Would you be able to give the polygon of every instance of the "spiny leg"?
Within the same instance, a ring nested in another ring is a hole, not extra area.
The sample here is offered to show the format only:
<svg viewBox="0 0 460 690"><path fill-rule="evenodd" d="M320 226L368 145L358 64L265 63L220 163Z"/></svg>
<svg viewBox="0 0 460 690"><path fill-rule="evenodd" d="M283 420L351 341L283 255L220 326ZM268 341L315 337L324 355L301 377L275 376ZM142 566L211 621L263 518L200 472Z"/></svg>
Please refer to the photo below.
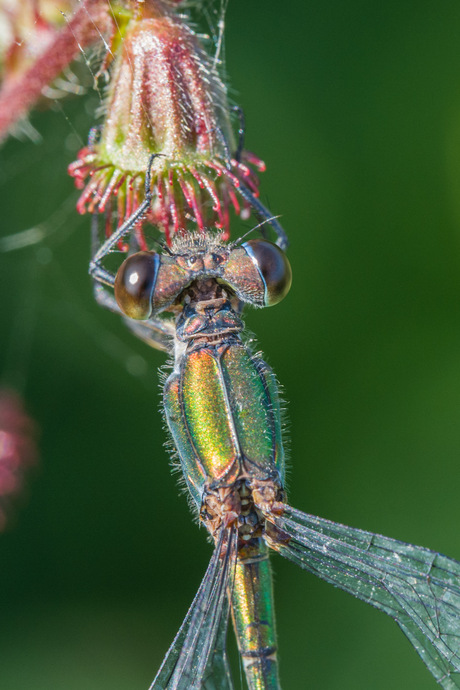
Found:
<svg viewBox="0 0 460 690"><path fill-rule="evenodd" d="M249 202L259 219L266 222L271 225L278 238L276 243L281 249L285 250L289 244L287 235L281 225L269 210L256 198L251 190L240 180L240 186L237 190L244 199ZM238 133L238 145L233 157L239 164L244 147L246 126L244 111L240 106L234 106L233 110L237 114L239 122Z"/></svg>
<svg viewBox="0 0 460 690"><path fill-rule="evenodd" d="M242 198L249 203L253 211L259 220L269 224L274 231L277 237L276 243L281 249L285 250L289 244L287 235L283 228L267 207L260 201L238 175L237 177L239 185L234 187ZM239 108L235 108L239 114L240 124L238 132L239 136L238 146L233 157L235 162L239 163L244 143L245 127L245 121L243 111ZM225 164L227 169L232 173L232 162L228 143L222 130L218 128L217 132L224 148L225 154Z"/></svg>
<svg viewBox="0 0 460 690"><path fill-rule="evenodd" d="M153 193L151 189L151 170L154 159L163 154L154 153L150 157L145 179L145 198L138 208L95 252L89 264L89 272L92 277L99 282L114 287L115 276L102 265L102 261L108 254L112 252L117 243L143 218L148 211L153 197Z"/></svg>
<svg viewBox="0 0 460 690"><path fill-rule="evenodd" d="M268 208L261 203L244 183L240 181L240 184L236 191L247 201L248 201L256 215L259 219L271 225L277 236L276 244L284 251L289 244L287 235L283 228L276 218L271 213Z"/></svg>
<svg viewBox="0 0 460 690"><path fill-rule="evenodd" d="M150 317L148 321L144 322L140 322L127 318L123 313L117 303L114 296L106 290L106 288L95 279L93 292L96 302L101 306L109 310L122 316L125 323L130 330L139 338L145 342L151 347L171 353L173 348L173 342L175 330L175 326L172 319L164 319L157 317Z"/></svg>
<svg viewBox="0 0 460 690"><path fill-rule="evenodd" d="M93 280L93 292L96 302L103 307L115 313L120 314L128 327L138 337L152 347L168 352L172 352L172 346L175 330L173 319L162 318L151 316L147 322L138 322L126 317L121 310L112 292L108 291L106 285L113 288L116 275L100 265L101 257L98 261L96 257L100 256L105 257L111 250L111 246L107 251L101 252L109 243L105 242L101 247L98 235L98 214L93 214L91 226L92 244L92 259L90 263L90 274ZM133 225L131 216L125 225ZM128 232L130 228L126 227L124 232Z"/></svg>

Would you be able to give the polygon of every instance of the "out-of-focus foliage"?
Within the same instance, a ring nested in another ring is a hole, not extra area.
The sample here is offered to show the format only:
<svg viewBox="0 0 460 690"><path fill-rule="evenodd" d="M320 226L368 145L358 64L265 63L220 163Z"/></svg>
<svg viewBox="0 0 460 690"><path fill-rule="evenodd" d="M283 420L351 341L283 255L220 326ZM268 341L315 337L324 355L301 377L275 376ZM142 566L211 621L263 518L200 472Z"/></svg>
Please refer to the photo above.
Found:
<svg viewBox="0 0 460 690"><path fill-rule="evenodd" d="M259 3L231 0L226 20L226 65L247 119L247 146L267 161L262 195L289 231L294 281L290 296L277 307L248 314L247 322L284 385L290 420L291 453L290 500L303 510L460 557L458 530L460 471L460 5L453 0L393 2ZM0 688L21 690L33 684L34 690L146 690L195 592L211 552L203 531L196 528L168 467L159 404L156 369L165 358L135 341L118 319L95 305L86 271L89 254L89 222L70 211L66 222L50 221L55 233L27 250L1 255L0 356L7 372L16 367L15 353L24 339L28 345L21 357L27 408L41 427L41 470L16 529L0 538ZM401 633L382 615L274 557L275 585L283 688L430 690L435 683ZM98 95L31 118L43 138L41 145L9 141L0 154L1 233L5 236L48 219L73 191L65 172L92 123Z"/></svg>

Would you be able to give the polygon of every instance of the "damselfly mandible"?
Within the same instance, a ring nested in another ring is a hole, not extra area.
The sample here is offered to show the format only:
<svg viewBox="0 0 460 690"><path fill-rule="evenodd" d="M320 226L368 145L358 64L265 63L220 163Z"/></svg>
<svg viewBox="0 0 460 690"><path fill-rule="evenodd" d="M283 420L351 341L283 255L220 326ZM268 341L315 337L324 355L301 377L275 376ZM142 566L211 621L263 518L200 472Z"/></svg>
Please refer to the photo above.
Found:
<svg viewBox="0 0 460 690"><path fill-rule="evenodd" d="M173 356L173 367L163 386L165 415L193 506L215 543L214 552L196 597L150 689L229 689L233 687L224 645L230 609L248 684L251 690L274 690L279 687L272 581L268 553L269 547L314 574L394 617L442 688L460 688L460 563L432 551L305 514L287 505L284 488L284 461L278 390L275 376L259 355L254 355L243 337L242 308L247 304L258 307L274 305L287 294L291 281L291 269L282 248L265 240L225 243L211 233L178 238L169 249L131 254L115 275L102 266L103 259L134 223L127 222L95 252L90 270L97 283L96 296L107 307L123 313L138 336ZM116 300L105 288L114 286Z"/></svg>

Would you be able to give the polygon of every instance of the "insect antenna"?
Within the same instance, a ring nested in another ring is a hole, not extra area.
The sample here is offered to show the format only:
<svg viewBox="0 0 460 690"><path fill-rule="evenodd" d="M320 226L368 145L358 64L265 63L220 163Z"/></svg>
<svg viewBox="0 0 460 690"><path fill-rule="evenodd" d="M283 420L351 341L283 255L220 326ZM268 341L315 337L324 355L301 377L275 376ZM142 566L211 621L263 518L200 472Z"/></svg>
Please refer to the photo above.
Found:
<svg viewBox="0 0 460 690"><path fill-rule="evenodd" d="M163 252L167 253L168 255L173 256L173 253L166 243L166 240L161 240L156 238L152 238L152 243L156 244L160 251Z"/></svg>
<svg viewBox="0 0 460 690"><path fill-rule="evenodd" d="M265 224L270 223L274 220L276 220L282 216L276 215L265 219L255 226L251 228L244 234L235 241L231 246L238 246L249 234L265 225Z"/></svg>

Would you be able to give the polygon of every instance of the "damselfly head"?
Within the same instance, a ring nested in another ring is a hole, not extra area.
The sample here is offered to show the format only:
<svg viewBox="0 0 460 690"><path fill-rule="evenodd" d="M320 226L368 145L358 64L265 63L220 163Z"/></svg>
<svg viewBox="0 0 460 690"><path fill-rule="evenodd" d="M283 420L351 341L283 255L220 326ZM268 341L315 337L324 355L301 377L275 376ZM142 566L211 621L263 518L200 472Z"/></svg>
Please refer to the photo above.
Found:
<svg viewBox="0 0 460 690"><path fill-rule="evenodd" d="M115 282L115 297L122 311L131 318L145 320L153 314L168 310L175 310L184 304L187 289L199 280L210 278L222 285L241 302L258 307L271 306L281 301L290 289L292 274L289 262L283 251L276 245L264 239L249 240L240 245L228 245L214 237L211 242L204 242L196 236L175 242L169 255L155 252L139 252L127 258L118 271Z"/></svg>

